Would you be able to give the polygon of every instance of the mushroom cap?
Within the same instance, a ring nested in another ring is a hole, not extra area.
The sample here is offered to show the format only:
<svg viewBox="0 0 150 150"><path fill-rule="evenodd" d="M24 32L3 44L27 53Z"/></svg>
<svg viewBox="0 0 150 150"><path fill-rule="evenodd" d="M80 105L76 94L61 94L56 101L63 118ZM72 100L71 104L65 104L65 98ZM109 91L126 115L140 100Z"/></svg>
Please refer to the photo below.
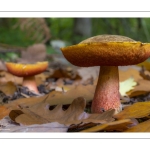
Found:
<svg viewBox="0 0 150 150"><path fill-rule="evenodd" d="M48 66L48 62L46 61L44 62L38 62L34 64L23 64L15 63L7 62L5 63L7 68L10 73L16 76L20 77L24 77L33 76L38 74L41 73L46 70Z"/></svg>
<svg viewBox="0 0 150 150"><path fill-rule="evenodd" d="M82 67L97 66L117 66L132 65L140 63L146 60L150 55L150 43L142 43L140 42L124 36L114 35L99 35L87 39L83 41L78 44L61 48L61 50L64 56L68 61L74 65Z"/></svg>

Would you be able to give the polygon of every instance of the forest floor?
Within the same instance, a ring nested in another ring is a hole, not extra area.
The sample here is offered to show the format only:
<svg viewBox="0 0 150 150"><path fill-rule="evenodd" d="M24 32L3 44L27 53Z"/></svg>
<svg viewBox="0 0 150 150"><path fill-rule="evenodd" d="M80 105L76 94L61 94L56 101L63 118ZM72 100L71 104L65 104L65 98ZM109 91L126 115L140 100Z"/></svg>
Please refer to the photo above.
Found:
<svg viewBox="0 0 150 150"><path fill-rule="evenodd" d="M49 66L46 71L35 76L37 85L39 92L38 94L22 86L23 78L12 75L6 68L4 60L0 62L0 132L150 132L150 62L146 61L138 65L119 67L119 79L122 111L117 114L114 114L114 109L107 110L100 114L98 113L91 113L91 106L97 82L100 67L76 67L67 62L61 54L48 55L41 51L36 54L29 52L13 62L19 63L26 62L31 63L35 63L38 61L48 61Z"/></svg>

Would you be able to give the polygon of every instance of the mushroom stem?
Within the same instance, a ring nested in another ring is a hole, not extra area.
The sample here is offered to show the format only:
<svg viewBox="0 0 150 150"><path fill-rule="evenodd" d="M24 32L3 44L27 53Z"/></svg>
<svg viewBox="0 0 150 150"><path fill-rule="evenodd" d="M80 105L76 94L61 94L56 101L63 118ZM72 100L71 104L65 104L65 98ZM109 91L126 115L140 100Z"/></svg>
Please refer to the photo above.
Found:
<svg viewBox="0 0 150 150"><path fill-rule="evenodd" d="M95 92L94 98L92 102L92 107L91 109L92 113L102 113L104 109L104 111L105 111L109 109L115 109L115 113L117 113L121 111L120 95L119 90L119 79L118 66L101 66L100 68L99 77Z"/></svg>
<svg viewBox="0 0 150 150"><path fill-rule="evenodd" d="M29 90L34 92L38 94L39 94L39 90L38 92L36 81L34 76L30 76L28 77L24 77L23 79L23 83L21 84L25 87L28 87Z"/></svg>

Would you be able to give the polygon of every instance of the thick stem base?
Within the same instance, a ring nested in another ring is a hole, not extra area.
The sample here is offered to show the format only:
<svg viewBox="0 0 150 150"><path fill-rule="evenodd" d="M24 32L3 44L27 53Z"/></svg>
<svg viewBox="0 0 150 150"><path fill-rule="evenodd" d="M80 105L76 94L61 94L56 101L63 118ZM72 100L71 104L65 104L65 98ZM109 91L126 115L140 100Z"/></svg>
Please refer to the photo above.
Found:
<svg viewBox="0 0 150 150"><path fill-rule="evenodd" d="M114 113L119 113L117 112L121 111L120 95L119 90L119 81L118 66L101 66L100 69L99 77L97 85L95 92L94 98L92 102L92 107L91 109L92 113L102 113L104 111L111 109L115 109L116 112Z"/></svg>

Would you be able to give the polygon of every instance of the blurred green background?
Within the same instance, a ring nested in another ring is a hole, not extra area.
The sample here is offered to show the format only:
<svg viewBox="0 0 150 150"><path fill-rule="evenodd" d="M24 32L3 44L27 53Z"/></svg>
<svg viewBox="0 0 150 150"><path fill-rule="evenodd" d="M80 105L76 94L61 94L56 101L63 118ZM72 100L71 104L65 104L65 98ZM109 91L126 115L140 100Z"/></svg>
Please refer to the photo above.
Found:
<svg viewBox="0 0 150 150"><path fill-rule="evenodd" d="M48 53L56 53L52 45L52 41L58 40L64 42L65 42L65 46L68 45L76 44L85 39L92 36L103 34L112 34L123 35L131 38L137 41L150 42L150 18L0 18L0 47L7 47L8 50L14 47L27 47L33 44L38 43L42 43L46 44Z"/></svg>
<svg viewBox="0 0 150 150"><path fill-rule="evenodd" d="M88 36L93 36L101 34L115 34L127 36L136 40L143 41L141 42L146 42L150 41L150 18L43 18L45 21L47 26L50 30L50 33L51 37L49 40L59 39L62 40L67 41L72 44L73 43L77 43L81 41L81 40L90 37ZM28 34L28 30L21 30L21 25L23 26L18 20L21 18L0 18L0 43L2 43L19 46L27 46L32 44L36 42L35 41L32 37L33 33L29 38ZM83 26L82 30L87 30L88 34L84 33L81 32L83 31L74 31L77 30L75 26L78 26L78 24L82 24ZM37 32L36 27L33 32ZM45 42L48 44L48 41ZM28 25L30 28L31 26ZM27 24L26 27L27 28Z"/></svg>

